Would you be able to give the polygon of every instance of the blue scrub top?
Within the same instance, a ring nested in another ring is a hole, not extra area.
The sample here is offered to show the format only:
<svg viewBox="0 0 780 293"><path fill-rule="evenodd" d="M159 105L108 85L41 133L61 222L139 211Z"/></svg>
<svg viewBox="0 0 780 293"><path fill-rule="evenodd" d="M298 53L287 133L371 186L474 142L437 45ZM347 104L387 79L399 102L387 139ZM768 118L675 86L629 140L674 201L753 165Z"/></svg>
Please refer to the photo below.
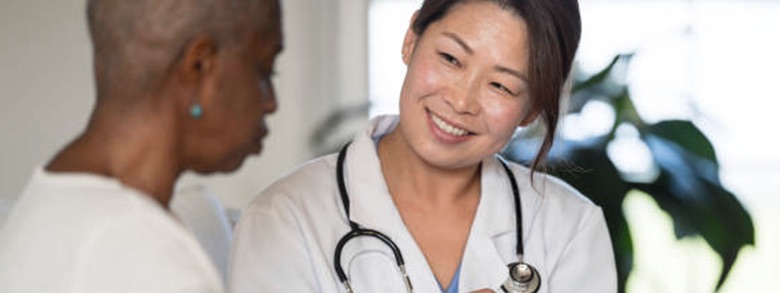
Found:
<svg viewBox="0 0 780 293"><path fill-rule="evenodd" d="M457 293L459 288L459 278L461 266L459 266L456 271L449 285L446 289L441 286L441 284L439 284L440 290L441 288L442 293Z"/></svg>

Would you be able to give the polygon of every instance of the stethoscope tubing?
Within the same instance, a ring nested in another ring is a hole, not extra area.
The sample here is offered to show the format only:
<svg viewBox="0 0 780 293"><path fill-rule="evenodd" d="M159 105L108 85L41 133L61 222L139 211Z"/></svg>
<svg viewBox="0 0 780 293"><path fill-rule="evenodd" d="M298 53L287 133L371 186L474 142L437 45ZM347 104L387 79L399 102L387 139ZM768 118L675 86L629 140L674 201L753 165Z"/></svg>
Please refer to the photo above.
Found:
<svg viewBox="0 0 780 293"><path fill-rule="evenodd" d="M522 213L521 202L518 185L515 179L512 175L513 173L507 164L503 160L499 159L499 161L508 175L512 191L514 203L516 228L517 229L516 254L522 258L524 254L524 248L522 236ZM521 263L524 260L520 259Z"/></svg>
<svg viewBox="0 0 780 293"><path fill-rule="evenodd" d="M337 274L340 281L346 281L347 277L340 263L343 248L346 243L354 238L364 236L372 237L378 239L391 248L397 265L400 267L405 265L405 262L399 248L397 246L390 238L382 233L372 229L359 228L350 231L339 240L336 247L334 265Z"/></svg>
<svg viewBox="0 0 780 293"><path fill-rule="evenodd" d="M397 265L403 276L407 288L407 292L412 292L412 287L410 279L406 273L405 264L401 251L393 241L389 237L378 231L370 229L363 228L357 223L351 220L350 213L350 202L344 177L344 163L347 151L350 143L347 143L340 151L338 155L337 162L336 174L339 192L347 220L351 230L338 241L334 254L334 266L339 280L345 287L348 292L353 292L348 278L341 265L341 257L343 248L347 242L357 237L365 236L374 238L379 240L388 246L393 252ZM517 235L516 246L515 250L521 264L524 262L524 248L522 239L523 237L521 200L517 183L509 166L502 159L498 159L506 172L512 191L514 203ZM531 292L538 290L538 285L537 288ZM507 290L503 286L502 290Z"/></svg>
<svg viewBox="0 0 780 293"><path fill-rule="evenodd" d="M344 285L348 293L352 293L353 291L350 283L341 265L341 257L344 245L353 238L364 236L376 238L381 241L390 248L393 253L398 268L402 275L403 280L409 293L413 292L413 287L407 272L406 272L404 259L400 250L397 246L389 237L378 231L371 229L366 229L358 226L356 229L353 229L340 239L335 250L334 261L334 267L340 282Z"/></svg>

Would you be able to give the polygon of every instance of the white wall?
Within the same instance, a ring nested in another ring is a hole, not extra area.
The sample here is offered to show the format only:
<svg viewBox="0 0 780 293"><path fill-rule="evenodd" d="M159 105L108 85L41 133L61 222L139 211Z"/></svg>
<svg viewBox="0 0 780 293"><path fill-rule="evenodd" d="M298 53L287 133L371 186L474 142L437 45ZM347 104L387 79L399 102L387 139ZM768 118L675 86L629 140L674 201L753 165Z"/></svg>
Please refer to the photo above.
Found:
<svg viewBox="0 0 780 293"><path fill-rule="evenodd" d="M0 8L0 204L11 202L18 196L34 168L44 163L61 147L83 129L94 99L91 65L91 51L86 29L84 0L1 0ZM242 208L265 186L275 178L314 155L308 141L315 126L334 108L364 100L367 92L365 1L343 0L282 0L284 15L285 50L278 61L276 85L280 108L269 121L271 131L262 157L248 159L241 170L234 174L203 177L187 174L179 184L205 183L231 208Z"/></svg>

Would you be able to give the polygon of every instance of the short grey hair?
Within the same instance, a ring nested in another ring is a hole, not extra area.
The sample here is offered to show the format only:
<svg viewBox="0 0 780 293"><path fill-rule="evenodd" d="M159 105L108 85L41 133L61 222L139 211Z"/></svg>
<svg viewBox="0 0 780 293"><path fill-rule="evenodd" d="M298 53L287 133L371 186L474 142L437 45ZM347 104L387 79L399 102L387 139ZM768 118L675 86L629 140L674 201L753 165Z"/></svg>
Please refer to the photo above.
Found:
<svg viewBox="0 0 780 293"><path fill-rule="evenodd" d="M272 22L271 16L279 11L278 0L87 0L87 20L94 51L95 72L98 86L98 97L102 96L101 92L118 89L132 91L156 87L166 72L168 72L192 39L199 35L206 34L212 37L222 48L228 48L238 43L246 32L257 28L270 30Z"/></svg>

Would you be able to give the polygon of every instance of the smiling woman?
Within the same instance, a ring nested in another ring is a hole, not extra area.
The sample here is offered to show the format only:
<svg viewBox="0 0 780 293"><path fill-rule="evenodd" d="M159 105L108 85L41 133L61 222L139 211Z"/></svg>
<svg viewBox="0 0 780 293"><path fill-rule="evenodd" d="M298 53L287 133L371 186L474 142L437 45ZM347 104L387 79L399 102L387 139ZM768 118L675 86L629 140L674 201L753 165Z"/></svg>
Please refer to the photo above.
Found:
<svg viewBox="0 0 780 293"><path fill-rule="evenodd" d="M480 290L519 292L616 292L617 281L609 236L600 208L557 179L513 163L506 163L497 155L518 128L540 118L547 127L549 141L536 156L543 158L554 135L559 104L579 40L580 24L578 5L575 0L472 0L452 1L428 0L415 13L399 47L407 70L400 92L400 114L377 117L340 152L314 160L271 185L246 209L237 227L232 263L231 288L237 292L367 292L473 292Z"/></svg>

